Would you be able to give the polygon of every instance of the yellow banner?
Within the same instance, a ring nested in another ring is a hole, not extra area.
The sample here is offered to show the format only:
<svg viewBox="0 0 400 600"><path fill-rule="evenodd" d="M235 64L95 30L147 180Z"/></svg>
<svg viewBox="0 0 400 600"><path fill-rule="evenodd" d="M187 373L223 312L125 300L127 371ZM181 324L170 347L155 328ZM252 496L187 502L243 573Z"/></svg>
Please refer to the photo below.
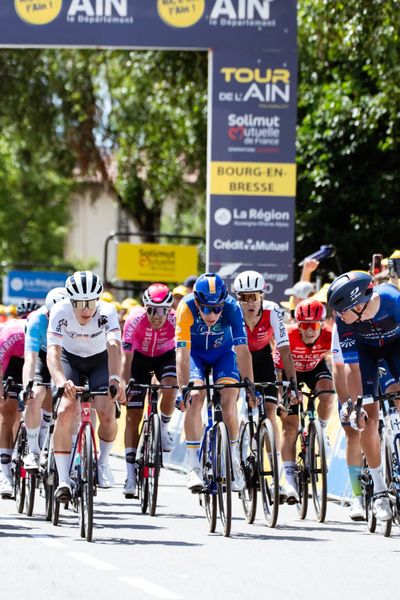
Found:
<svg viewBox="0 0 400 600"><path fill-rule="evenodd" d="M269 196L281 196L294 197L296 192L296 165L293 163L260 163L238 162L214 162L211 163L211 195L218 195Z"/></svg>
<svg viewBox="0 0 400 600"><path fill-rule="evenodd" d="M181 246L175 245L119 243L117 251L117 278L122 280L133 281L145 281L180 282L190 275L197 274L198 266L198 250L196 246Z"/></svg>

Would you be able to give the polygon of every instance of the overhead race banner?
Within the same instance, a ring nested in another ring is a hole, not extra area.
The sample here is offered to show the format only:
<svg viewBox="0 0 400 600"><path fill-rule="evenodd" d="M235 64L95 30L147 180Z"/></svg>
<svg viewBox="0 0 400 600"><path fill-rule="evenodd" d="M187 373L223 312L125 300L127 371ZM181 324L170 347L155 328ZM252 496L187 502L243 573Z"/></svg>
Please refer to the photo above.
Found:
<svg viewBox="0 0 400 600"><path fill-rule="evenodd" d="M284 289L291 285L294 248L294 230L296 179L295 149L296 113L296 56L292 49L279 51L238 52L220 51L213 56L212 103L212 140L209 167L209 227L208 264L210 270L219 271L225 278L233 280L240 271L251 269L260 270L267 282L267 295L277 301L284 299Z"/></svg>
<svg viewBox="0 0 400 600"><path fill-rule="evenodd" d="M283 290L291 285L294 249L294 216L296 181L295 157L297 48L296 29L296 0L3 0L0 4L0 47L94 47L146 49L210 49L207 209L207 269L215 270L228 279L245 269L256 269L262 272L267 281L267 293L272 300L283 299ZM172 263L155 249L129 250L120 246L121 261L118 267L118 278L126 280L150 280L177 281L198 270L187 264L191 256L186 245L182 258L175 254Z"/></svg>
<svg viewBox="0 0 400 600"><path fill-rule="evenodd" d="M296 27L296 13L294 0L3 0L0 4L0 44L14 46L83 46L176 48L201 49L235 47L287 47L291 33Z"/></svg>
<svg viewBox="0 0 400 600"><path fill-rule="evenodd" d="M198 272L198 250L196 246L185 246L157 244L150 243L146 244L135 244L124 242L118 244L117 251L117 278L121 280L130 281L143 281L178 282L184 281L188 276Z"/></svg>

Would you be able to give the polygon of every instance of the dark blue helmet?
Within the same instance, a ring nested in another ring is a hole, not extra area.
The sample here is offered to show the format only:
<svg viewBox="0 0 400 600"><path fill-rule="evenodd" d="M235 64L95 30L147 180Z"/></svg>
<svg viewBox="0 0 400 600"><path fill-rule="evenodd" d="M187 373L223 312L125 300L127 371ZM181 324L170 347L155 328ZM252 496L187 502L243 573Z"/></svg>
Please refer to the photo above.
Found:
<svg viewBox="0 0 400 600"><path fill-rule="evenodd" d="M40 304L34 300L31 300L27 299L29 300L24 300L20 302L17 306L17 315L22 318L26 317L32 312L40 308Z"/></svg>
<svg viewBox="0 0 400 600"><path fill-rule="evenodd" d="M338 312L341 313L352 308L358 304L364 304L370 300L373 290L372 277L366 271L351 271L336 278L330 286L327 292L327 300L329 305Z"/></svg>
<svg viewBox="0 0 400 600"><path fill-rule="evenodd" d="M193 291L196 299L200 304L212 306L224 303L227 297L228 293L226 285L220 276L215 273L206 273L199 276L195 283L195 286Z"/></svg>

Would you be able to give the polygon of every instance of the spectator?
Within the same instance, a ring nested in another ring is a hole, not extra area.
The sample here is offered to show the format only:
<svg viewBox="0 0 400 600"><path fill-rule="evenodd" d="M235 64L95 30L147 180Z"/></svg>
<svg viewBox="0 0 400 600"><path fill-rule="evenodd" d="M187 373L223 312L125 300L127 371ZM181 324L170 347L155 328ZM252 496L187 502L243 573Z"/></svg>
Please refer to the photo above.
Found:
<svg viewBox="0 0 400 600"><path fill-rule="evenodd" d="M185 295L189 293L189 290L184 285L180 285L176 287L172 290L173 300L172 309L176 310L180 302Z"/></svg>

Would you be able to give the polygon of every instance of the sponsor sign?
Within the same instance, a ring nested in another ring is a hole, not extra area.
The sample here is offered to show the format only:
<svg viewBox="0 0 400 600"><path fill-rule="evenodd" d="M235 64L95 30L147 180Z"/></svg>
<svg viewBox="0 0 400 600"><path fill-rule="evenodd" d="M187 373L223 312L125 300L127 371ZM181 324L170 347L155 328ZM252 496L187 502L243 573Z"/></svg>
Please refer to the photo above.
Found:
<svg viewBox="0 0 400 600"><path fill-rule="evenodd" d="M55 287L63 287L68 276L69 275L63 272L46 271L42 272L36 271L11 271L3 278L3 303L17 303L25 299L34 299L39 301L43 301L49 291Z"/></svg>
<svg viewBox="0 0 400 600"><path fill-rule="evenodd" d="M0 4L0 45L25 46L104 46L142 48L178 48L201 49L215 48L268 47L275 48L286 47L296 35L296 0L63 0L9 0Z"/></svg>
<svg viewBox="0 0 400 600"><path fill-rule="evenodd" d="M117 278L126 281L142 281L179 282L198 271L198 250L196 246L185 246L154 244L141 244L119 243L117 251Z"/></svg>

